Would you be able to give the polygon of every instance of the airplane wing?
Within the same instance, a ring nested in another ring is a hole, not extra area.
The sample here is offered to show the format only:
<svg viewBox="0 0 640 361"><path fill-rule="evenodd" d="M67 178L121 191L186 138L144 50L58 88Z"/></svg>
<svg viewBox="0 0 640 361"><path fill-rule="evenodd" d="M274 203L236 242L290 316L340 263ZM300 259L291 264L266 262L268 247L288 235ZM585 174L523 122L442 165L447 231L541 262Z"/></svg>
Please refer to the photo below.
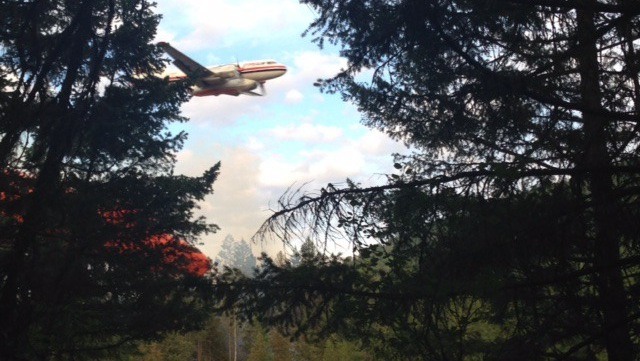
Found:
<svg viewBox="0 0 640 361"><path fill-rule="evenodd" d="M159 46L168 54L174 59L173 63L183 72L190 78L194 81L198 81L204 78L215 76L216 75L206 68L176 49L172 47L169 43L165 42L159 42L157 45Z"/></svg>

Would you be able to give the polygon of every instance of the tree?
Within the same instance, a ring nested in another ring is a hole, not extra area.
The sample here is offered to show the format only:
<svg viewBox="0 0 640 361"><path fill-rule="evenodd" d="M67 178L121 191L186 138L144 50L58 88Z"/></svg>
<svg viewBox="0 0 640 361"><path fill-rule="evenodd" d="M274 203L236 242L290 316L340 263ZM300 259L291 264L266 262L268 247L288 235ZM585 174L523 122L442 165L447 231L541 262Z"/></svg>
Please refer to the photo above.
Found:
<svg viewBox="0 0 640 361"><path fill-rule="evenodd" d="M194 331L182 334L174 333L169 333L162 340L155 342L141 344L138 348L138 352L130 354L127 360L134 361L157 361L180 360L216 361L228 361L227 345L226 338L226 327L219 316L212 315L202 330Z"/></svg>
<svg viewBox="0 0 640 361"><path fill-rule="evenodd" d="M322 361L363 361L368 359L364 353L356 348L351 344L345 341L341 341L333 339L329 339L325 342L325 346L323 354Z"/></svg>
<svg viewBox="0 0 640 361"><path fill-rule="evenodd" d="M167 336L160 345L163 354L162 361L174 361L193 360L197 355L196 349L192 341L188 338L180 334L172 333L167 335ZM159 359L155 359L156 361L160 361Z"/></svg>
<svg viewBox="0 0 640 361"><path fill-rule="evenodd" d="M0 1L0 85L0 260L0 356L3 360L26 359L95 359L135 340L155 339L165 332L186 330L199 326L206 317L211 284L203 275L209 263L193 245L200 234L218 229L192 213L197 201L212 191L212 185L219 172L216 164L199 177L186 177L173 174L175 155L181 148L187 134L172 134L167 128L168 123L186 121L179 113L180 104L189 98L186 84L171 84L154 76L165 68L160 49L151 44L159 19L150 1L86 0L81 1Z"/></svg>
<svg viewBox="0 0 640 361"><path fill-rule="evenodd" d="M289 339L285 337L279 332L273 329L269 331L269 337L270 345L273 355L273 360L284 361L293 361L292 345Z"/></svg>
<svg viewBox="0 0 640 361"><path fill-rule="evenodd" d="M232 235L227 235L223 241L221 249L218 255L218 261L225 266L231 268L236 268L246 275L251 276L256 266L256 259L252 252L251 248L248 242L243 239L236 241Z"/></svg>
<svg viewBox="0 0 640 361"><path fill-rule="evenodd" d="M288 241L315 231L318 241L348 239L355 250L352 266L338 260L316 264L317 268L293 270L267 263L262 279L244 283L244 290L256 297L235 297L248 310L258 310L273 323L308 322L309 318L290 314L302 308L309 316L322 315L325 325L339 329L357 331L361 340L376 340L364 325L391 327L396 351L422 359L589 359L632 360L637 358L637 284L638 254L637 202L640 84L638 51L640 4L622 0L382 1L303 0L319 13L309 30L321 46L326 41L340 45L350 66L334 78L318 82L324 91L337 92L360 108L364 123L412 146L414 154L396 159L397 174L390 175L388 184L365 189L349 181L343 188L331 183L318 194L284 194L281 208L264 225L262 235L274 230ZM360 74L367 69L373 70L371 80L362 83ZM368 280L364 275L380 275Z"/></svg>
<svg viewBox="0 0 640 361"><path fill-rule="evenodd" d="M210 318L206 326L199 334L197 338L198 360L225 361L229 360L228 355L227 328L223 319L213 314Z"/></svg>
<svg viewBox="0 0 640 361"><path fill-rule="evenodd" d="M251 340L251 345L247 359L247 361L270 361L274 360L273 354L269 344L269 337L267 331L258 324L253 330Z"/></svg>
<svg viewBox="0 0 640 361"><path fill-rule="evenodd" d="M250 245L243 239L239 242L234 239L232 235L227 235L224 240L217 260L224 266L225 272L235 273L239 272L244 275L250 276L253 274L256 264L256 260L252 253ZM242 325L237 320L234 312L231 312L229 320L229 360L236 360L238 353L238 327Z"/></svg>

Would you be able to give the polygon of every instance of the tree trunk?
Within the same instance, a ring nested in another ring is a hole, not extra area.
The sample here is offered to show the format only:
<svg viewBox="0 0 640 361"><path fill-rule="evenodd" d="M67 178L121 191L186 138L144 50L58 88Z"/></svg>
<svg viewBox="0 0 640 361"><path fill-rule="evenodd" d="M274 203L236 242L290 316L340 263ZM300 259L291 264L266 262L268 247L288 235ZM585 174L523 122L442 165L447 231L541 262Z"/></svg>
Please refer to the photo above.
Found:
<svg viewBox="0 0 640 361"><path fill-rule="evenodd" d="M616 215L618 208L612 192L613 186L612 175L607 171L612 165L607 148L606 127L608 119L602 116L602 98L599 82L599 66L597 56L596 32L593 12L583 9L577 11L578 35L580 50L577 60L581 79L581 95L583 107L584 135L584 159L578 165L588 170L586 181L591 204L593 228L594 266L597 272L598 302L602 317L601 333L609 360L616 361L634 361L633 349L627 317L628 311L626 294L619 265L620 257L620 246L617 234Z"/></svg>
<svg viewBox="0 0 640 361"><path fill-rule="evenodd" d="M233 361L237 361L237 343L238 345L237 338L237 325L235 313L234 312L233 319L233 326L234 324L233 333L234 344L233 347Z"/></svg>

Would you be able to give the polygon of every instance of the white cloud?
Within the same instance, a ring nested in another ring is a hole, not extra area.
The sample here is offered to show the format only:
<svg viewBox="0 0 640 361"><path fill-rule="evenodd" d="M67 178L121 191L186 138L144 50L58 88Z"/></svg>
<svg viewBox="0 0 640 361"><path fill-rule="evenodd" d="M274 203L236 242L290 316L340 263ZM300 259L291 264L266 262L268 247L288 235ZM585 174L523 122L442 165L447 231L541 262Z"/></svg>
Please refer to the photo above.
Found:
<svg viewBox="0 0 640 361"><path fill-rule="evenodd" d="M206 149L200 149L196 152L186 151L191 157L178 157L182 160L178 165L176 172L191 175L199 175L218 160L222 163L221 171L218 179L214 184L214 194L206 197L200 204L198 215L205 215L209 221L218 225L221 229L218 233L203 237L201 249L210 257L215 257L225 236L231 234L238 239L243 238L248 240L256 231L269 214L266 209L271 194L263 192L259 187L258 172L260 161L259 157L252 151L241 147L235 148L223 148L213 145ZM210 154L215 154L215 160Z"/></svg>
<svg viewBox="0 0 640 361"><path fill-rule="evenodd" d="M313 15L309 9L292 0L246 0L242 1L232 0L207 1L193 0L159 0L157 10L164 15L161 23L162 35L174 38L171 34L181 34L180 38L176 45L182 46L185 51L192 51L218 47L227 47L242 44L246 45L251 42L263 42L278 37L283 37L294 29L298 36L312 20Z"/></svg>
<svg viewBox="0 0 640 361"><path fill-rule="evenodd" d="M287 92L285 96L285 102L292 104L299 103L303 100L304 96L301 92L296 89L292 89Z"/></svg>
<svg viewBox="0 0 640 361"><path fill-rule="evenodd" d="M337 138L329 147L315 148L311 145L308 149L300 152L294 161L290 157L278 156L271 156L262 160L259 166L260 173L259 180L264 187L279 187L283 189L295 183L305 183L312 182L318 186L331 182L341 182L348 178L367 183L373 173L388 173L393 171L390 153L406 151L403 146L391 140L383 134L375 131L368 131L362 137L355 139Z"/></svg>
<svg viewBox="0 0 640 361"><path fill-rule="evenodd" d="M343 135L343 130L337 127L332 127L307 123L303 123L301 124L283 126L278 126L272 129L269 133L274 137L281 140L303 141L311 143L322 142L331 142Z"/></svg>
<svg viewBox="0 0 640 361"><path fill-rule="evenodd" d="M194 157L193 151L192 151L188 149L183 149L183 150L179 152L176 156L177 156L177 162L180 164L189 164Z"/></svg>
<svg viewBox="0 0 640 361"><path fill-rule="evenodd" d="M226 126L234 124L241 116L250 116L260 118L268 104L275 101L267 97L236 96L221 95L217 96L192 97L190 101L184 104L182 108L183 114L193 122L199 124L203 123L215 126Z"/></svg>
<svg viewBox="0 0 640 361"><path fill-rule="evenodd" d="M332 77L347 66L347 62L346 59L334 54L327 54L326 52L316 51L305 51L295 55L294 62L295 67L300 70L301 77L315 81L322 78Z"/></svg>
<svg viewBox="0 0 640 361"><path fill-rule="evenodd" d="M249 139L247 143L247 148L252 151L262 151L265 147L264 143L262 141L255 137L249 137Z"/></svg>
<svg viewBox="0 0 640 361"><path fill-rule="evenodd" d="M385 134L376 130L371 130L362 137L358 143L358 148L362 153L376 156L387 155L396 152L401 152L405 151L405 147L396 142L390 142L390 138Z"/></svg>
<svg viewBox="0 0 640 361"><path fill-rule="evenodd" d="M286 94L288 92L294 90L302 93L307 92L313 94L316 101L322 101L319 91L313 84L319 79L329 78L335 76L342 69L346 67L348 61L337 54L320 51L302 51L290 55L279 61L286 62L288 69L287 73L282 77L266 83L271 94L277 92Z"/></svg>

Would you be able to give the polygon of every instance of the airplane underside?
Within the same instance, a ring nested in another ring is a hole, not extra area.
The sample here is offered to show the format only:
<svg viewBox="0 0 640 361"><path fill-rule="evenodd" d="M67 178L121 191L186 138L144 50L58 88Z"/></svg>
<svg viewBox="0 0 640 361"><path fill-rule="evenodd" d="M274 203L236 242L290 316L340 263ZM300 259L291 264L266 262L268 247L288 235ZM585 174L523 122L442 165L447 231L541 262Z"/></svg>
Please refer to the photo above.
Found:
<svg viewBox="0 0 640 361"><path fill-rule="evenodd" d="M195 86L191 89L194 96L227 95L237 96L243 94L258 96L262 96L266 93L262 82L258 82L247 79L234 79L225 84L212 86ZM259 92L253 91L257 88L261 89ZM241 80L243 83L238 82L235 80Z"/></svg>
<svg viewBox="0 0 640 361"><path fill-rule="evenodd" d="M193 90L192 93L195 96L207 96L214 95L212 96L225 95L229 95L236 96L240 95L240 92L236 90L232 89L225 90L219 89L200 89L196 90Z"/></svg>

